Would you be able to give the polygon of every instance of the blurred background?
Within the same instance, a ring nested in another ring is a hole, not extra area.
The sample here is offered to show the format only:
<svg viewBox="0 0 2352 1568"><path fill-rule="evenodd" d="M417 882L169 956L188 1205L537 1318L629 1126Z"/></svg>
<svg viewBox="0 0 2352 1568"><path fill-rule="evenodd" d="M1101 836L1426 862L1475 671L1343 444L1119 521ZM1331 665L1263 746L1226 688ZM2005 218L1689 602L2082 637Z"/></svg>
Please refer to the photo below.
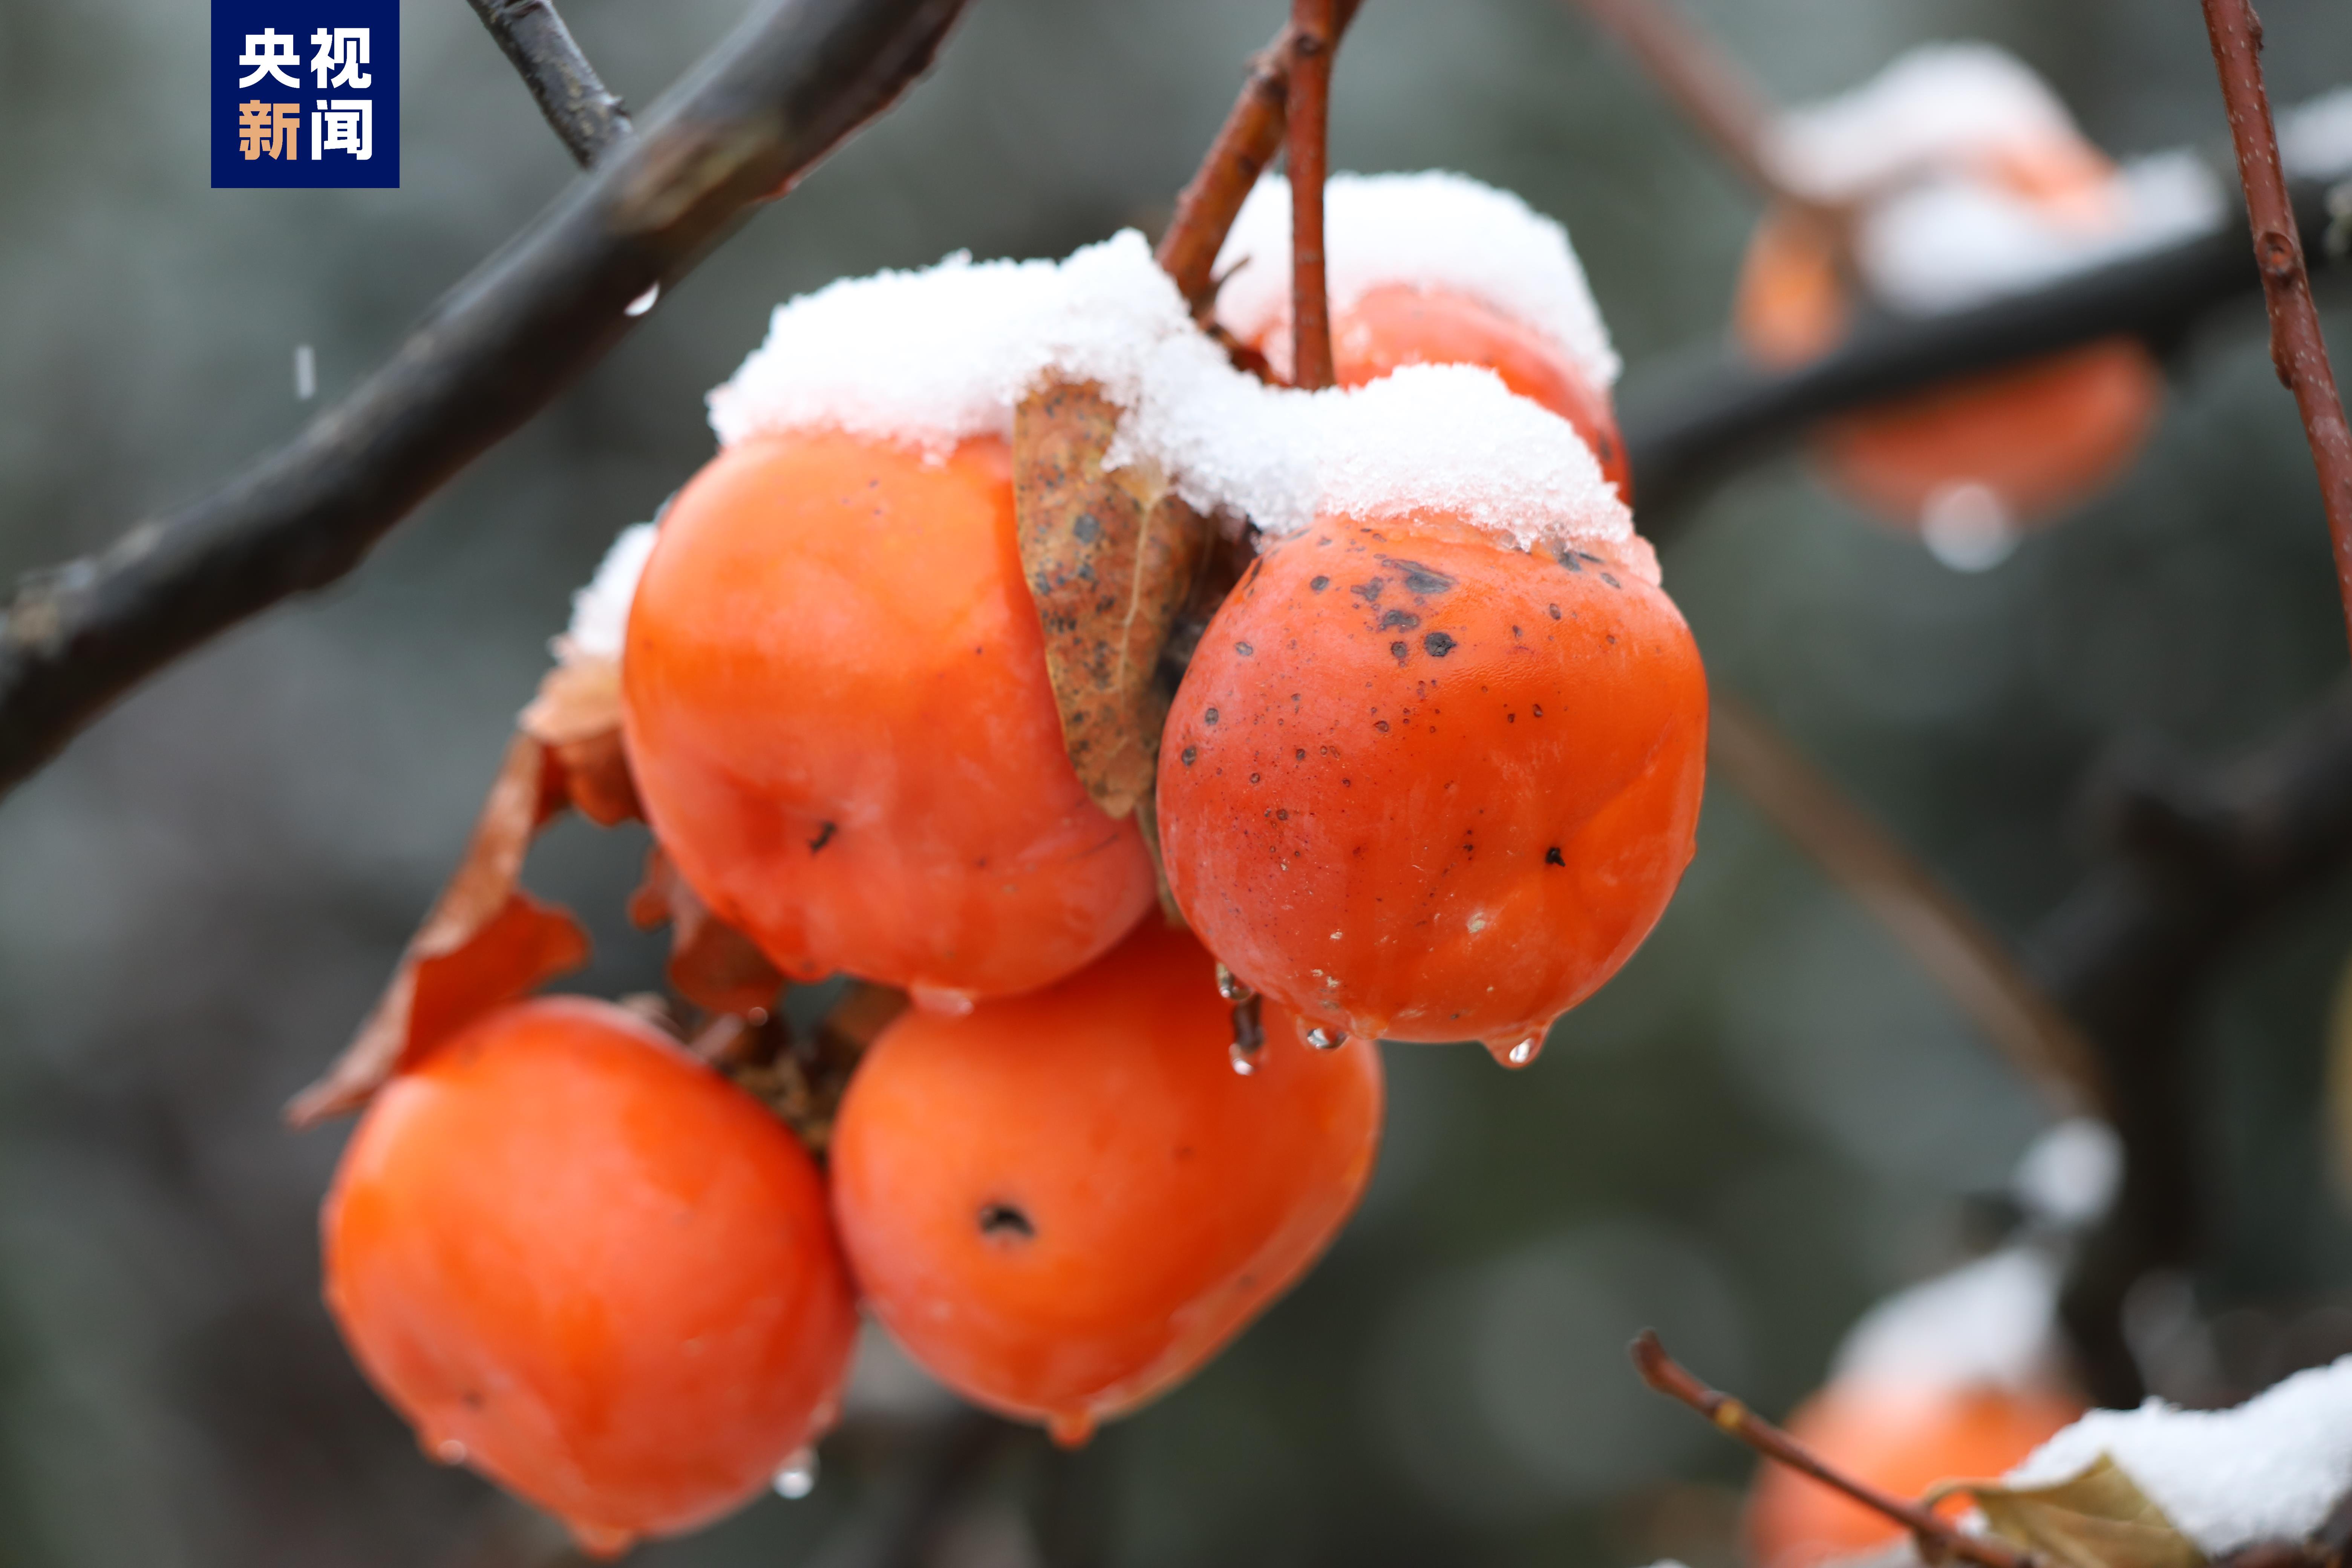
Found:
<svg viewBox="0 0 2352 1568"><path fill-rule="evenodd" d="M1164 215L1283 9L1272 0L978 0L935 76L668 296L599 371L422 510L345 584L245 626L145 688L0 807L0 1563L268 1568L520 1563L537 1536L479 1480L427 1464L342 1353L318 1300L315 1209L344 1133L284 1131L278 1108L348 1037L451 864L569 602L617 528L650 513L712 450L699 399L759 339L772 303L839 275L973 254L1045 256ZM1657 935L1522 1075L1472 1050L1389 1047L1392 1124L1373 1193L1328 1260L1205 1373L1068 1462L1009 1441L938 1560L1015 1568L1060 1530L1117 1564L1567 1563L1627 1568L1669 1553L1725 1568L1746 1454L1638 1387L1622 1347L1646 1322L1704 1373L1778 1412L1818 1383L1839 1334L1869 1301L1967 1255L1981 1208L2049 1113L1880 930L1735 795L1709 794L1697 859ZM2221 759L2256 744L2342 676L2346 649L2315 483L2251 296L2181 345L2164 427L2128 479L1990 572L1962 575L1856 514L1786 457L1721 488L1677 530L1664 569L1717 680L1761 707L2006 934L2026 932L2083 874L2082 782L2119 748ZM103 542L143 513L194 496L299 426L294 352L311 344L323 401L380 363L423 310L561 189L571 167L472 13L454 0L404 5L404 189L354 193L207 190L204 7L176 0L0 0L0 579ZM1609 45L1555 0L1373 0L1339 57L1332 137L1337 168L1452 167L1517 191L1570 226L1627 360L1629 409L1719 353L1735 267L1757 207ZM2326 1194L2319 1111L2326 1007L2352 936L2352 887L2333 887L2267 928L2221 978L2195 1058L2211 1231L2193 1287L2201 1307L2322 1300L2352 1284L2352 1227ZM1794 100L1843 89L1920 40L1982 37L2038 67L2111 153L2226 144L2202 24L2187 0L1689 0L1776 91ZM705 1535L644 1550L647 1568L861 1561L904 1479L883 1441L842 1445L807 1500L768 1500ZM530 879L586 917L600 942L583 988L607 994L657 985L661 947L621 918L645 838L567 825L541 842ZM566 16L614 89L641 107L736 22L740 0L568 0ZM2323 0L2268 0L2272 91L2284 103L2352 78L2352 10ZM935 1397L887 1355L866 1373L871 1410L926 1421Z"/></svg>

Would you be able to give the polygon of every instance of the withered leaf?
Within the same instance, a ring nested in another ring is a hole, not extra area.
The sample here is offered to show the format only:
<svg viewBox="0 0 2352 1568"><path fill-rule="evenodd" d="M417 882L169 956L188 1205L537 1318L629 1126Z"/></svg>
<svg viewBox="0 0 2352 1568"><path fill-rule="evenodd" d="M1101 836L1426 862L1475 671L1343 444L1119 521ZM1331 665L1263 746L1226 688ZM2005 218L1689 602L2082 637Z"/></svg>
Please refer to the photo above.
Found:
<svg viewBox="0 0 2352 1568"><path fill-rule="evenodd" d="M785 978L748 937L715 915L678 874L658 844L649 850L643 881L629 901L629 917L640 929L650 930L667 921L672 927L672 952L667 967L668 980L680 995L714 1013L749 1015L771 1010Z"/></svg>
<svg viewBox="0 0 2352 1568"><path fill-rule="evenodd" d="M909 1006L908 995L893 988L853 980L827 1015L807 1034L795 1034L780 1014L755 1025L738 1017L715 1020L690 1047L786 1121L813 1153L822 1157L828 1147L840 1102L857 1064L883 1027Z"/></svg>
<svg viewBox="0 0 2352 1568"><path fill-rule="evenodd" d="M1120 412L1092 382L1054 382L1027 396L1016 409L1013 447L1020 554L1045 634L1045 650L1070 760L1090 796L1110 816L1123 818L1151 793L1167 699L1154 679L1161 650L1208 552L1210 526L1147 464L1103 469Z"/></svg>
<svg viewBox="0 0 2352 1568"><path fill-rule="evenodd" d="M563 770L538 740L518 733L489 793L459 867L407 945L392 980L346 1049L321 1079L292 1100L286 1115L298 1127L362 1105L394 1073L481 1013L521 995L586 960L590 945L586 933L566 910L531 900L518 886L523 858L537 828L563 807L568 797Z"/></svg>
<svg viewBox="0 0 2352 1568"><path fill-rule="evenodd" d="M520 715L519 729L545 745L562 769L570 803L595 824L608 827L643 816L621 738L621 688L617 660L567 650L562 661L544 677L535 699Z"/></svg>
<svg viewBox="0 0 2352 1568"><path fill-rule="evenodd" d="M2070 1480L2045 1487L2013 1488L1996 1481L1957 1481L1937 1487L1925 1500L1929 1505L1959 1492L1974 1500L1994 1534L2060 1568L2200 1568L2205 1557L2111 1458L2104 1455L2090 1468Z"/></svg>

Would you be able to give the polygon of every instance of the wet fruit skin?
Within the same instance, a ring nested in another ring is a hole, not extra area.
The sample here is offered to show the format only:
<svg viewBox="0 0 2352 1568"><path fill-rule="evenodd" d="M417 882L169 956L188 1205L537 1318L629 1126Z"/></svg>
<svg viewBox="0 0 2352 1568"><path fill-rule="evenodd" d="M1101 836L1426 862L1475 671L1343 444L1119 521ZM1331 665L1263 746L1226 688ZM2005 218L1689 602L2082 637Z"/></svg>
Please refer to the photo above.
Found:
<svg viewBox="0 0 2352 1568"><path fill-rule="evenodd" d="M1045 991L980 1005L961 1019L908 1012L880 1036L848 1089L830 1155L839 1230L868 1306L916 1361L971 1400L1013 1416L1044 1421L1066 1442L1171 1386L1209 1359L1307 1268L1352 1211L1375 1162L1383 1099L1380 1057L1369 1041L1318 1053L1272 1026L1254 1074L1240 1076L1228 1062L1233 1020L1217 991L1213 962L1194 939L1152 918L1100 963Z"/></svg>
<svg viewBox="0 0 2352 1568"><path fill-rule="evenodd" d="M1801 1442L1845 1472L1904 1498L1915 1498L1940 1480L1999 1477L2023 1460L2042 1441L2084 1414L2081 1405L2053 1393L2030 1393L2000 1388L1912 1389L1835 1383L1806 1402L1791 1417L1787 1427ZM1904 1532L1882 1516L1784 1468L1768 1465L1759 1468L1745 1517L1746 1561L1758 1568L1802 1568L1896 1542ZM1957 1515L1965 1505L1956 1499L1944 1510Z"/></svg>
<svg viewBox="0 0 2352 1568"><path fill-rule="evenodd" d="M825 1420L847 1369L856 1321L814 1164L774 1116L628 1013L607 1004L562 997L508 1006L470 1026L379 1093L348 1146L322 1214L327 1303L368 1377L415 1426L428 1456L467 1462L565 1520L591 1550L615 1553L637 1536L693 1529L751 1498Z"/></svg>
<svg viewBox="0 0 2352 1568"><path fill-rule="evenodd" d="M1482 1039L1507 1059L1615 972L1656 922L1693 851L1704 770L1706 689L1696 646L1671 600L1622 559L1595 548L1561 556L1517 552L1461 523L1433 516L1404 524L1326 521L1266 550L1213 618L1178 693L1163 741L1159 778L1160 825L1171 889L1194 931L1241 979L1307 1018L1356 1034L1420 1041Z"/></svg>
<svg viewBox="0 0 2352 1568"><path fill-rule="evenodd" d="M791 974L807 978L839 969L936 998L1013 994L1053 982L1108 950L1154 900L1153 871L1133 821L1111 821L1087 798L1066 757L1034 612L1018 559L1008 451L998 439L969 440L936 465L913 450L830 432L753 438L720 452L671 504L633 605L624 658L625 734L638 789L656 833L694 889Z"/></svg>
<svg viewBox="0 0 2352 1568"><path fill-rule="evenodd" d="M1332 318L1336 384L1352 388L1381 378L1406 364L1464 363L1492 368L1513 393L1537 402L1570 422L1593 450L1606 476L1629 505L1633 498L1631 468L1606 389L1595 388L1568 354L1549 338L1500 310L1457 290L1394 283L1371 289ZM1286 335L1290 329L1286 319L1276 330Z"/></svg>
<svg viewBox="0 0 2352 1568"><path fill-rule="evenodd" d="M2043 521L2088 499L2119 477L2154 429L2164 398L2161 369L2139 340L2118 336L2004 369L1964 377L1824 423L1816 436L1817 449L1834 483L1870 510L1908 527L1938 491L1958 482L1987 485L2020 521ZM1759 224L1743 267L1735 310L1736 334L1759 361L1777 367L1804 363L1828 353L1845 333L1850 304L1832 247L1817 226L1775 213ZM1976 173L2062 219L2096 227L2113 165L2086 143L2011 151L1984 162Z"/></svg>

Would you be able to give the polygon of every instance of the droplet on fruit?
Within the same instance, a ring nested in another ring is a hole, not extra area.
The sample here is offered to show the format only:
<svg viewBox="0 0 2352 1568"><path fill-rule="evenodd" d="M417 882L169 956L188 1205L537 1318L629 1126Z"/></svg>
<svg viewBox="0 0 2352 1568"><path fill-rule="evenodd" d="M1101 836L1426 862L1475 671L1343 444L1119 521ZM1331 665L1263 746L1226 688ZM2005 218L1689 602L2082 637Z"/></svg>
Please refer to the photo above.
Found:
<svg viewBox="0 0 2352 1568"><path fill-rule="evenodd" d="M1256 994L1253 988L1234 975L1225 964L1221 962L1216 964L1215 973L1219 995L1228 1002L1242 1003L1251 1000Z"/></svg>
<svg viewBox="0 0 2352 1568"><path fill-rule="evenodd" d="M1258 1057L1265 1044L1259 1004L1254 994L1237 1002L1233 1010L1234 1035L1229 1049L1229 1058L1235 1073L1246 1077L1255 1073Z"/></svg>
<svg viewBox="0 0 2352 1568"><path fill-rule="evenodd" d="M1488 1040L1485 1043L1490 1054L1498 1064L1509 1068L1523 1068L1535 1061L1543 1049L1545 1036L1540 1032L1517 1039Z"/></svg>
<svg viewBox="0 0 2352 1568"><path fill-rule="evenodd" d="M918 983L909 987L909 995L914 1005L927 1012L951 1017L967 1016L973 1010L975 998L971 993Z"/></svg>
<svg viewBox="0 0 2352 1568"><path fill-rule="evenodd" d="M627 1530L575 1520L566 1520L565 1524L583 1554L600 1561L612 1561L627 1552L636 1541L635 1533Z"/></svg>
<svg viewBox="0 0 2352 1568"><path fill-rule="evenodd" d="M1984 572L2004 561L2015 549L2021 537L2011 510L1999 492L1980 481L1966 480L1947 483L1931 493L1922 506L1919 525L1922 541L1937 560L1952 570L1966 573Z"/></svg>
<svg viewBox="0 0 2352 1568"><path fill-rule="evenodd" d="M1079 1447L1088 1442L1096 1430L1097 1419L1089 1411L1058 1413L1048 1418L1046 1428L1049 1437L1056 1446L1066 1449Z"/></svg>
<svg viewBox="0 0 2352 1568"><path fill-rule="evenodd" d="M780 1497L794 1500L805 1498L814 1490L817 1479L819 1460L814 1447L803 1447L793 1454L773 1477L772 1488Z"/></svg>
<svg viewBox="0 0 2352 1568"><path fill-rule="evenodd" d="M428 1448L429 1455L437 1463L452 1466L464 1464L469 1457L469 1451L466 1444L455 1438L441 1438L432 1442Z"/></svg>
<svg viewBox="0 0 2352 1568"><path fill-rule="evenodd" d="M1336 1049L1346 1043L1349 1037L1348 1033L1320 1026L1307 1029L1305 1038L1307 1045L1318 1050L1327 1051Z"/></svg>
<svg viewBox="0 0 2352 1568"><path fill-rule="evenodd" d="M660 286L657 282L632 300L625 309L625 313L631 318L643 316L650 310L657 301L660 294Z"/></svg>

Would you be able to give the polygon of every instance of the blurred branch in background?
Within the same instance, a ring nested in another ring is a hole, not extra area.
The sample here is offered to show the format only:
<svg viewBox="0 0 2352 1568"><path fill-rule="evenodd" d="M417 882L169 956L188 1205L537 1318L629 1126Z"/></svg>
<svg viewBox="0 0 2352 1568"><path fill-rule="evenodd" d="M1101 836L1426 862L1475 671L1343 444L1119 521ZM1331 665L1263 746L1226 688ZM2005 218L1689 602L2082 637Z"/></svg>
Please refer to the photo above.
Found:
<svg viewBox="0 0 2352 1568"><path fill-rule="evenodd" d="M2100 1114L2111 1097L2098 1061L2082 1035L2024 972L2000 940L1970 913L1926 866L1917 861L1746 704L1717 686L1710 694L1709 762L1875 917L2062 1115Z"/></svg>
<svg viewBox="0 0 2352 1568"><path fill-rule="evenodd" d="M608 90L550 0L468 0L530 90L549 124L582 167L588 167L609 144L633 129L621 100Z"/></svg>
<svg viewBox="0 0 2352 1568"><path fill-rule="evenodd" d="M2116 769L2095 796L2104 858L2028 943L2029 966L2087 1035L2110 1084L2109 1113L2126 1151L2124 1184L2112 1211L2084 1246L2064 1291L2061 1313L2097 1404L2129 1407L2146 1392L2124 1327L2126 1295L2149 1271L2186 1261L2198 1237L2200 1129L2188 1046L2219 964L2260 924L2352 863L2352 691L2336 695L2270 747L2236 765L2208 771L2143 763Z"/></svg>
<svg viewBox="0 0 2352 1568"><path fill-rule="evenodd" d="M2261 276L2247 256L2247 229L2234 226L1969 308L1927 316L1874 315L1834 351L1804 365L1775 372L1730 357L1630 407L1622 423L1647 534L1663 543L1705 488L1829 416L1971 373L1991 370L2119 333L2137 333L2161 349L2175 342L2210 310L2256 289ZM2329 182L2313 180L2292 185L2293 204L2307 235L2326 233ZM2322 250L2313 256L2323 266L2332 259Z"/></svg>
<svg viewBox="0 0 2352 1568"><path fill-rule="evenodd" d="M2290 199L2260 61L2262 28L2247 0L2203 0L2203 11L2230 123L2269 317L2273 362L2279 379L2294 395L2317 472L2333 542L2348 635L2352 635L2352 437L2331 369L2312 293L2294 203Z"/></svg>
<svg viewBox="0 0 2352 1568"><path fill-rule="evenodd" d="M136 527L104 552L28 576L0 619L0 790L20 782L127 688L222 630L294 593L324 585L352 569L376 540L473 459L518 427L617 343L658 288L681 277L745 216L894 100L924 72L967 0L792 0L761 7L655 107L644 127L438 304L384 367L294 439L200 502Z"/></svg>

